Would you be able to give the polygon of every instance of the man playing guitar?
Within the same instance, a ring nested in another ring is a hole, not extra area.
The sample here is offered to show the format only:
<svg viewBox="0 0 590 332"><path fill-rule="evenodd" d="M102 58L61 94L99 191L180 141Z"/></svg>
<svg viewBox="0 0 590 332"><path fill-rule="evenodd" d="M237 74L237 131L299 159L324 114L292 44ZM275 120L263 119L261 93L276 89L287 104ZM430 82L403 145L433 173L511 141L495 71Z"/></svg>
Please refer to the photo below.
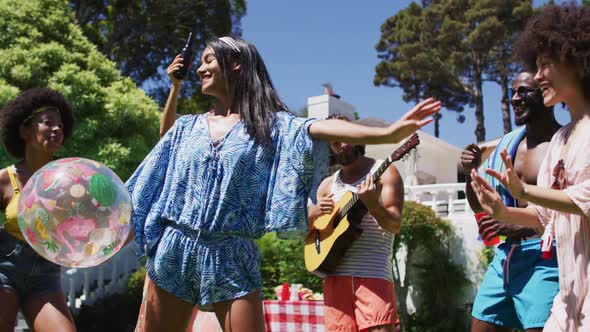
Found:
<svg viewBox="0 0 590 332"><path fill-rule="evenodd" d="M341 169L320 184L317 194L317 205L309 207L309 217L311 225L320 216L331 213L335 204L346 191L356 192L369 213L360 213L362 234L352 244L334 271L330 272L324 280L325 324L327 331L393 331L397 318L392 272L393 244L394 234L400 231L404 192L403 182L396 167L391 165L375 183L370 174L380 166L381 162L365 156L365 146L333 142L330 144L331 154L330 163L340 165ZM343 115L334 114L329 117L351 121ZM348 216L354 215L352 210Z"/></svg>

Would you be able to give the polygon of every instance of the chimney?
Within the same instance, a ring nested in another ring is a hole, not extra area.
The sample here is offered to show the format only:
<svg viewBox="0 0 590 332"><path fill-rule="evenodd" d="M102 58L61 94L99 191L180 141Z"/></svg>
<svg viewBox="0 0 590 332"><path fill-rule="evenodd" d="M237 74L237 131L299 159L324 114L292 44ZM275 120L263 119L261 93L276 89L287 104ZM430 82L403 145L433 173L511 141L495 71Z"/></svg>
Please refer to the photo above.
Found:
<svg viewBox="0 0 590 332"><path fill-rule="evenodd" d="M353 122L355 119L355 108L350 104L341 100L339 95L335 95L332 85L329 83L321 85L325 88L325 94L308 98L308 117L313 118L324 119L330 115L338 113L346 116Z"/></svg>

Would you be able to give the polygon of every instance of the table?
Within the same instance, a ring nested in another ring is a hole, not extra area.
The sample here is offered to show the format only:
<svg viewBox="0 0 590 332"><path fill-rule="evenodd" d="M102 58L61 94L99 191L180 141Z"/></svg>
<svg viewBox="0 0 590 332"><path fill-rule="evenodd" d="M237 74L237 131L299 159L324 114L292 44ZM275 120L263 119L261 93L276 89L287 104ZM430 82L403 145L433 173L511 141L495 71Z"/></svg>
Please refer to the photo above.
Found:
<svg viewBox="0 0 590 332"><path fill-rule="evenodd" d="M294 331L303 332L321 332L325 331L324 326L324 305L323 301L289 301L268 300L263 301L266 332L290 332Z"/></svg>
<svg viewBox="0 0 590 332"><path fill-rule="evenodd" d="M266 300L263 303L265 326L266 332L324 332L324 305L323 301L288 301ZM193 316L193 320L190 325L192 328L187 332L221 332L222 330L218 323L214 313L202 312L195 310Z"/></svg>

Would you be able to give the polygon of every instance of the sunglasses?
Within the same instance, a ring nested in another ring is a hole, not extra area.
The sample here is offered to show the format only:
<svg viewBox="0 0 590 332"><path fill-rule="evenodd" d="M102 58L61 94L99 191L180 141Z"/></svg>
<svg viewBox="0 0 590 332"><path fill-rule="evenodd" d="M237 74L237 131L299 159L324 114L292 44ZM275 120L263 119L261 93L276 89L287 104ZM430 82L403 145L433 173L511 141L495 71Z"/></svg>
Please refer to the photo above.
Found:
<svg viewBox="0 0 590 332"><path fill-rule="evenodd" d="M516 89L514 89L510 88L509 90L510 96L514 96L516 94L521 98L526 98L529 94L534 93L540 92L542 90L539 88L533 89L522 86L521 86Z"/></svg>

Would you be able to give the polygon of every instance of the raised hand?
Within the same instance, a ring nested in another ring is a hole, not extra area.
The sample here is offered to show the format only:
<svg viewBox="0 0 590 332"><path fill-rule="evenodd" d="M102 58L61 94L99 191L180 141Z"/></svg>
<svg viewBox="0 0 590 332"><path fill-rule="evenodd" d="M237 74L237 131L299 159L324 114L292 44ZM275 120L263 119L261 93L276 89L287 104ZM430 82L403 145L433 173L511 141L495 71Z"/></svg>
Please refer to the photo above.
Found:
<svg viewBox="0 0 590 332"><path fill-rule="evenodd" d="M180 80L174 76L174 72L175 72L180 69L183 65L182 63L183 59L181 54L178 54L173 61L169 66L166 71L168 76L171 80L174 85L178 86L178 85L182 84L182 80Z"/></svg>
<svg viewBox="0 0 590 332"><path fill-rule="evenodd" d="M377 127L365 126L346 121L335 119L320 120L315 122L310 126L308 131L312 138L332 142L343 142L355 144L383 144L396 143L413 133L420 128L433 120L432 115L440 111L441 107L441 103L429 98L416 106L399 120L387 127Z"/></svg>
<svg viewBox="0 0 590 332"><path fill-rule="evenodd" d="M503 149L500 154L505 166L505 171L503 174L496 171L492 169L486 169L486 173L492 176L500 181L504 186L511 194L514 198L518 199L522 199L525 191L525 184L520 180L515 171L513 165L511 158L508 154L506 149Z"/></svg>
<svg viewBox="0 0 590 332"><path fill-rule="evenodd" d="M501 216L505 213L507 209L502 198L499 194L487 181L477 174L476 170L472 168L471 175L471 185L483 210L493 217L497 219L501 219Z"/></svg>
<svg viewBox="0 0 590 332"><path fill-rule="evenodd" d="M482 161L482 154L486 150L481 148L476 144L470 144L462 150L461 159L461 163L466 173L470 173L472 169L477 169L480 165Z"/></svg>
<svg viewBox="0 0 590 332"><path fill-rule="evenodd" d="M433 115L441 110L442 105L440 101L437 101L433 98L428 98L415 106L413 109L408 112L397 121L389 126L389 135L393 142L397 142L410 135L425 125L433 121Z"/></svg>

